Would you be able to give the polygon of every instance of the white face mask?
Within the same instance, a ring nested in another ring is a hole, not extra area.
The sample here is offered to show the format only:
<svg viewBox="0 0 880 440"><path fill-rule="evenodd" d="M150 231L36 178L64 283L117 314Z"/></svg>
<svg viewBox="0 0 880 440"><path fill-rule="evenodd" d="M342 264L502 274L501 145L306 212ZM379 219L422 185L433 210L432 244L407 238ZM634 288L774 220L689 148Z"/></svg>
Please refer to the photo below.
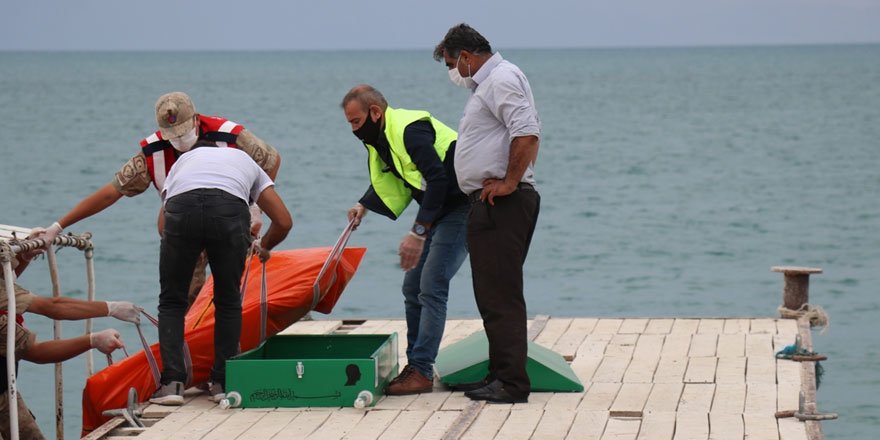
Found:
<svg viewBox="0 0 880 440"><path fill-rule="evenodd" d="M169 141L175 149L183 153L188 152L192 147L198 140L197 127L193 127L190 131L179 137L175 138L169 139Z"/></svg>
<svg viewBox="0 0 880 440"><path fill-rule="evenodd" d="M449 70L448 72L450 80L456 85L465 88L472 89L476 87L476 82L471 78L470 73L470 67L468 66L469 73L469 77L462 77L458 71L458 64L460 60L460 54L456 62L456 66Z"/></svg>

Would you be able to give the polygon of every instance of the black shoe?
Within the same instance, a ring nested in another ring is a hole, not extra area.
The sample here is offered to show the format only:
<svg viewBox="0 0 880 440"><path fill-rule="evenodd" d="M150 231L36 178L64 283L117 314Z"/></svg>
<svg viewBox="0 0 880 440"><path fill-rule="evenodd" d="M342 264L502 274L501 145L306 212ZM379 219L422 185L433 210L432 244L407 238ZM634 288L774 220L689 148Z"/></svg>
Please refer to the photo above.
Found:
<svg viewBox="0 0 880 440"><path fill-rule="evenodd" d="M465 396L473 400L484 400L491 403L505 403L509 404L518 403L528 403L528 396L521 397L513 395L505 389L503 384L500 380L496 380L483 387L475 390L465 392Z"/></svg>
<svg viewBox="0 0 880 440"><path fill-rule="evenodd" d="M463 392L472 391L484 387L490 383L485 379L474 382L470 382L457 384L452 384L448 385L449 390L456 392Z"/></svg>

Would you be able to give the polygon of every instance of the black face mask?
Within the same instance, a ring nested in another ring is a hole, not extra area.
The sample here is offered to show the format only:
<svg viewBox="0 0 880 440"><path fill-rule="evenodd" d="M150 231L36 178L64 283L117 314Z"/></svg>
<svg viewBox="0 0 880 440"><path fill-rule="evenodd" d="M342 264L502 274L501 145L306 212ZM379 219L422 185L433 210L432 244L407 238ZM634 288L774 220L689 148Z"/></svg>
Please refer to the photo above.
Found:
<svg viewBox="0 0 880 440"><path fill-rule="evenodd" d="M363 142L371 145L375 145L381 133L381 117L375 121L373 121L368 110L364 122L361 127L353 131L354 135Z"/></svg>

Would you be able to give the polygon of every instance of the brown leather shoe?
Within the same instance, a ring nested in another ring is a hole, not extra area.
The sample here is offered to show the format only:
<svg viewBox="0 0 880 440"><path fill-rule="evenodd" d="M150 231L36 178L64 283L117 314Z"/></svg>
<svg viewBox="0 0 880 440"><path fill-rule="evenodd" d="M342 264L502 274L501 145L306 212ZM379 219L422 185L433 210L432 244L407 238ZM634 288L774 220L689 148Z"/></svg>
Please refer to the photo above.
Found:
<svg viewBox="0 0 880 440"><path fill-rule="evenodd" d="M433 381L422 374L417 369L407 366L400 374L390 382L385 391L386 395L406 395L433 392Z"/></svg>

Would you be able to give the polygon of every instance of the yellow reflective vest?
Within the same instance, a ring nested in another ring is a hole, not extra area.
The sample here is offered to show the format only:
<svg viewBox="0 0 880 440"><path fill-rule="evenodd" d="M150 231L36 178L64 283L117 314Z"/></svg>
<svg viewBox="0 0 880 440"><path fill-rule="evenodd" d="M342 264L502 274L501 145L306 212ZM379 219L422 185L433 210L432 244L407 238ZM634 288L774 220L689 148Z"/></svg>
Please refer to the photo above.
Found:
<svg viewBox="0 0 880 440"><path fill-rule="evenodd" d="M435 132L434 147L441 161L445 159L446 153L451 143L457 139L457 133L425 111L418 110L396 109L389 106L385 109L384 117L385 123L384 134L390 146L392 163L387 165L382 159L374 146L365 143L369 156L368 161L371 185L379 200L385 208L365 206L370 209L396 219L405 209L412 200L412 193L410 187L422 190L426 189L426 182L407 152L404 142L404 132L407 126L414 122L423 120L430 122ZM402 178L398 178L388 167L393 167Z"/></svg>

